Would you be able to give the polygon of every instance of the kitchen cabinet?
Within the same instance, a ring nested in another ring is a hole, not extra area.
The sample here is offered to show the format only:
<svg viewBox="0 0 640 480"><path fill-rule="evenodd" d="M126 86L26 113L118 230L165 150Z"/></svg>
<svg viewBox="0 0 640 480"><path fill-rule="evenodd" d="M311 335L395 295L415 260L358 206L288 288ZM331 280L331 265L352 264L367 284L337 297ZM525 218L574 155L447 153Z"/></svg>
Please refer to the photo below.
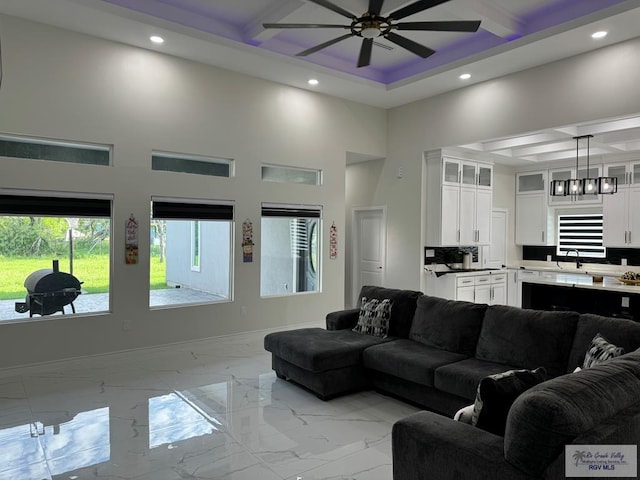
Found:
<svg viewBox="0 0 640 480"><path fill-rule="evenodd" d="M553 230L549 228L548 219L549 210L548 205L547 170L541 171L518 173L516 177L516 205L515 228L515 243L519 245L550 245L550 237Z"/></svg>
<svg viewBox="0 0 640 480"><path fill-rule="evenodd" d="M618 193L604 196L603 203L603 239L605 247L640 247L640 185L626 188L618 186Z"/></svg>
<svg viewBox="0 0 640 480"><path fill-rule="evenodd" d="M507 273L494 274L493 271L490 276L491 280L490 299L489 304L494 305L507 305Z"/></svg>
<svg viewBox="0 0 640 480"><path fill-rule="evenodd" d="M603 223L604 227L603 238L605 247L620 247L625 248L640 247L640 200L640 161L604 164L604 176L617 178L618 190L615 194L603 195Z"/></svg>
<svg viewBox="0 0 640 480"><path fill-rule="evenodd" d="M425 198L425 232L426 244L430 246L465 246L488 245L491 240L492 190L492 165L474 161L451 158L441 155L441 150L427 153L426 163Z"/></svg>

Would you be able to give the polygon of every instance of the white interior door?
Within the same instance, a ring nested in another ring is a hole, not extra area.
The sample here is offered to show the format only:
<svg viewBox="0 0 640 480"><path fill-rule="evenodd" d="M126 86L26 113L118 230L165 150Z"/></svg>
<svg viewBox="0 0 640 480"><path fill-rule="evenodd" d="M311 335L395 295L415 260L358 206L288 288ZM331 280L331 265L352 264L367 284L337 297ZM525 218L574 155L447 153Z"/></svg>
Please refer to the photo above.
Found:
<svg viewBox="0 0 640 480"><path fill-rule="evenodd" d="M482 268L500 268L506 264L507 223L507 210L503 209L493 209L491 219L491 244L482 247Z"/></svg>
<svg viewBox="0 0 640 480"><path fill-rule="evenodd" d="M369 285L384 286L385 280L386 246L386 207L375 207L363 209L353 209L353 256L354 260L353 273L353 307L357 304L357 297L363 285Z"/></svg>

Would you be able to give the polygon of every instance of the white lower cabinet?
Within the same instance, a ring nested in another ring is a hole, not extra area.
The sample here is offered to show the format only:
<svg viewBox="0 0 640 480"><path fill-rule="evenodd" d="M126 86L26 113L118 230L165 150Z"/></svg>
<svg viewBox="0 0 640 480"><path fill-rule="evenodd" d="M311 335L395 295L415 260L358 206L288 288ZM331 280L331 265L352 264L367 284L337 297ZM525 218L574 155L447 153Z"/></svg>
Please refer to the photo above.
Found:
<svg viewBox="0 0 640 480"><path fill-rule="evenodd" d="M456 277L456 287L454 299L459 300L492 305L499 304L506 304L507 298L507 277L506 273L494 274L488 271L480 274L460 276Z"/></svg>

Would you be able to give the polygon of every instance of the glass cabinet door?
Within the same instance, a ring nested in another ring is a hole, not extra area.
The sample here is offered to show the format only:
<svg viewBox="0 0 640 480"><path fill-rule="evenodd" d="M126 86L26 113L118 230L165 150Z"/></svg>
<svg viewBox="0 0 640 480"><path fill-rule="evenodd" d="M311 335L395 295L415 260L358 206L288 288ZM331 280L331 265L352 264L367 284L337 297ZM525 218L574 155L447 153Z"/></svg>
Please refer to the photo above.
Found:
<svg viewBox="0 0 640 480"><path fill-rule="evenodd" d="M456 184L456 185L460 183L459 172L459 161L444 158L443 161L443 183L446 184Z"/></svg>
<svg viewBox="0 0 640 480"><path fill-rule="evenodd" d="M563 181L571 179L574 176L573 169L568 168L564 169L550 170L549 173L549 182L558 181ZM566 203L571 201L571 197L567 196L549 196L549 204Z"/></svg>
<svg viewBox="0 0 640 480"><path fill-rule="evenodd" d="M517 193L535 193L544 192L546 189L546 176L545 172L532 172L530 173L521 173L517 175Z"/></svg>
<svg viewBox="0 0 640 480"><path fill-rule="evenodd" d="M476 164L462 163L462 185L476 186Z"/></svg>
<svg viewBox="0 0 640 480"><path fill-rule="evenodd" d="M478 167L478 187L492 187L492 167L487 165L483 165L479 164Z"/></svg>
<svg viewBox="0 0 640 480"><path fill-rule="evenodd" d="M631 184L636 185L640 185L640 162L636 162L638 163L632 163L631 166Z"/></svg>
<svg viewBox="0 0 640 480"><path fill-rule="evenodd" d="M617 183L618 187L626 185L627 181L626 175L627 169L627 164L613 164L609 165L605 165L605 177L613 177L617 179ZM638 175L640 181L640 164L638 164Z"/></svg>

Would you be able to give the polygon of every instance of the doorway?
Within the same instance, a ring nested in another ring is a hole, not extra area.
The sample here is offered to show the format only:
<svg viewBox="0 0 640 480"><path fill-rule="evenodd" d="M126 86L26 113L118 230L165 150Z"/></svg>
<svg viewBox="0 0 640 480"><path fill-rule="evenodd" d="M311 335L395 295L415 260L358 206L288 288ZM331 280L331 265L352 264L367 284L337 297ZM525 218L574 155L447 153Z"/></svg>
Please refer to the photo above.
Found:
<svg viewBox="0 0 640 480"><path fill-rule="evenodd" d="M363 285L385 286L386 258L386 207L382 207L354 208L352 214L352 306L357 305L359 293Z"/></svg>
<svg viewBox="0 0 640 480"><path fill-rule="evenodd" d="M501 268L506 265L507 224L507 209L496 208L492 210L491 231L491 244L487 246L482 246L482 268Z"/></svg>

